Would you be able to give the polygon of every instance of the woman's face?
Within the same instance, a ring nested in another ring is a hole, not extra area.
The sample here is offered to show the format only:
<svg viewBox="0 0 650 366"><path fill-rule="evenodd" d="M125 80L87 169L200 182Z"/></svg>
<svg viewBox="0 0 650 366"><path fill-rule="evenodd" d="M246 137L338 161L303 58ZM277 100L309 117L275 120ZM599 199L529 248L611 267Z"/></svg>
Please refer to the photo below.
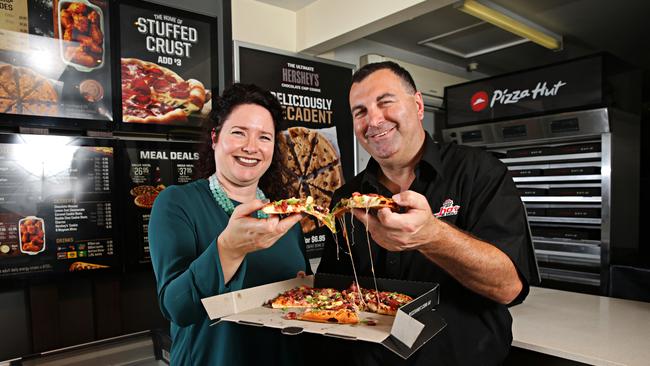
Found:
<svg viewBox="0 0 650 366"><path fill-rule="evenodd" d="M271 115L267 109L255 104L245 104L235 107L224 123L217 139L214 131L212 137L216 166L220 180L226 180L230 183L237 186L248 186L252 184L256 184L269 167L272 160L275 142L274 122Z"/></svg>

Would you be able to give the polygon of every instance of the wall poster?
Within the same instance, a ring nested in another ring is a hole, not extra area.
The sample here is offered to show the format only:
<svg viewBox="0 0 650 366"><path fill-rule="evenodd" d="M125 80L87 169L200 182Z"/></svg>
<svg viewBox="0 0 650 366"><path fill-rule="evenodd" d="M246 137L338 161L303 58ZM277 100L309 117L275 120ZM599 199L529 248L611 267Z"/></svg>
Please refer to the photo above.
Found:
<svg viewBox="0 0 650 366"><path fill-rule="evenodd" d="M348 93L354 66L323 59L309 58L305 56L284 54L280 51L268 50L238 43L235 52L236 81L255 84L271 91L278 99L283 109L284 120L283 135L286 157L285 165L291 169L293 179L292 188L301 197L312 196L320 206L329 207L333 192L354 175L354 136L348 98ZM322 227L310 215L301 221L307 254L310 259L320 258L325 241L325 227Z"/></svg>
<svg viewBox="0 0 650 366"><path fill-rule="evenodd" d="M144 2L121 2L119 7L121 56L121 92L122 128L127 124L143 124L188 127L199 127L203 117L210 112L212 105L212 96L218 85L217 78L217 47L216 18L212 18Z"/></svg>
<svg viewBox="0 0 650 366"><path fill-rule="evenodd" d="M109 128L106 121L113 121L111 81L111 60L110 17L108 0L3 0L0 4L0 113L15 115L26 115L93 120L78 125L84 127L91 125ZM46 124L67 123L63 121L54 122L50 118ZM20 120L23 125L29 121Z"/></svg>
<svg viewBox="0 0 650 366"><path fill-rule="evenodd" d="M152 206L158 194L168 186L184 184L193 180L198 156L193 143L173 142L124 141L120 148L123 164L121 168L125 176L119 196L124 208L124 231L129 237L124 239L128 246L128 265L150 263L148 232L148 225Z"/></svg>

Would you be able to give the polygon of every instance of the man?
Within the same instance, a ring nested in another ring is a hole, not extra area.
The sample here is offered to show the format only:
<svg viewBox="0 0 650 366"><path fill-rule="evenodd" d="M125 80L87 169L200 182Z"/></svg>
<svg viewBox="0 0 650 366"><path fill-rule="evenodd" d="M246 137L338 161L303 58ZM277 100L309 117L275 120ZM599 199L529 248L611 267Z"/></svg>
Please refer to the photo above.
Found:
<svg viewBox="0 0 650 366"><path fill-rule="evenodd" d="M378 193L393 198L405 211L396 213L385 207L374 215L363 210L354 210L356 230L347 229L354 235L353 258L359 276L372 276L371 265L365 230L359 228L366 224L371 237L372 258L377 277L440 283L440 303L437 309L448 326L408 360L407 364L454 365L499 365L507 355L512 339L511 318L506 306L520 303L527 296L530 281L537 282L533 252L524 209L515 186L504 165L489 154L478 149L455 145L435 143L422 127L424 108L423 100L408 72L395 63L383 62L364 66L354 74L349 96L355 133L360 143L372 156L366 169L335 193L332 203L355 192ZM353 363L394 365L402 363L401 359L380 345L348 341L347 347L352 347ZM326 244L318 272L352 274L349 255L337 255L336 243L332 240ZM347 248L340 237L341 251Z"/></svg>

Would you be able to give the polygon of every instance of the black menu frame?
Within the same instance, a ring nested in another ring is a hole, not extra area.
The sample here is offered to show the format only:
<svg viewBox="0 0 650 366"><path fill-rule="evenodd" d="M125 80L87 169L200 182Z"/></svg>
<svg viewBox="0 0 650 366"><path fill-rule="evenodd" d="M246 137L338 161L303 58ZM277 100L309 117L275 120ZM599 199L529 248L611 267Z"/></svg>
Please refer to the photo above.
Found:
<svg viewBox="0 0 650 366"><path fill-rule="evenodd" d="M219 86L219 66L221 61L218 56L218 44L219 40L218 23L218 18L194 13L183 10L143 1L129 0L123 0L115 3L114 2L113 13L112 35L114 40L113 54L114 64L113 81L114 87L114 129L121 132L134 133L146 133L165 134L169 136L187 136L191 139L195 139L200 132L202 126L186 126L155 124L129 123L123 122L122 108L121 71L121 62L122 50L120 24L122 22L120 6L125 5L159 13L172 14L181 18L190 19L196 22L201 22L209 25L210 33L207 37L209 41L210 69L210 86L211 98L213 102L218 94Z"/></svg>

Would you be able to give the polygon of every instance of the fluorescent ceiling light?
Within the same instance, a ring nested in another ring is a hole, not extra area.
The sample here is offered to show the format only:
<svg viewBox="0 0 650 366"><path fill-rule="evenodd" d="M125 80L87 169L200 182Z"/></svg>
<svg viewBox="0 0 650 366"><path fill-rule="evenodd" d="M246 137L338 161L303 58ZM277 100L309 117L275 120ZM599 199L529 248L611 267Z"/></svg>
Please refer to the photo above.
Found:
<svg viewBox="0 0 650 366"><path fill-rule="evenodd" d="M484 0L480 2L475 0L465 0L456 4L457 9L483 20L512 33L530 40L544 47L554 50L560 50L562 47L562 37L547 30L497 5Z"/></svg>

